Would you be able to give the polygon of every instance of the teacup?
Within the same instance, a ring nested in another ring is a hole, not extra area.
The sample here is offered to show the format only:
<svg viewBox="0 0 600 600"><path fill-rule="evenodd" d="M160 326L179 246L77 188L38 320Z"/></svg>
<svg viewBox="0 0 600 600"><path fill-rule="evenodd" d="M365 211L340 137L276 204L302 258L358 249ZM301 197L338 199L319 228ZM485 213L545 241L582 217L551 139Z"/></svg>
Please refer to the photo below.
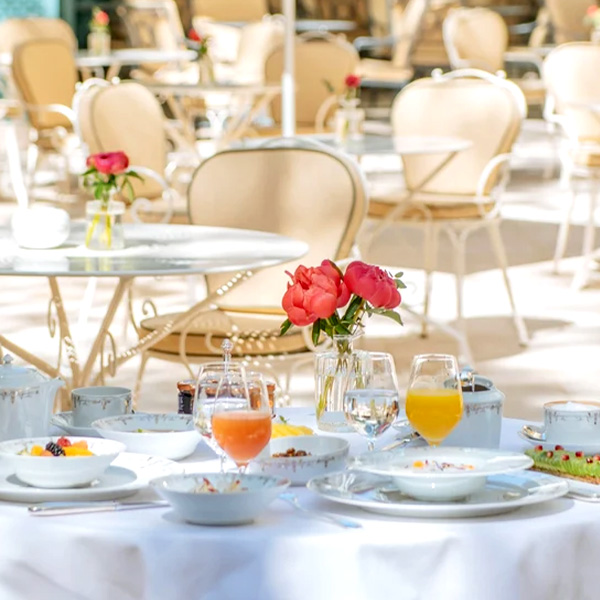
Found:
<svg viewBox="0 0 600 600"><path fill-rule="evenodd" d="M600 404L592 402L555 401L544 404L545 439L548 443L558 443L562 445L596 443L600 442Z"/></svg>
<svg viewBox="0 0 600 600"><path fill-rule="evenodd" d="M74 389L71 394L73 407L72 410L72 424L76 427L89 427L93 421L103 418L131 413L132 393L130 389L123 387L101 386Z"/></svg>

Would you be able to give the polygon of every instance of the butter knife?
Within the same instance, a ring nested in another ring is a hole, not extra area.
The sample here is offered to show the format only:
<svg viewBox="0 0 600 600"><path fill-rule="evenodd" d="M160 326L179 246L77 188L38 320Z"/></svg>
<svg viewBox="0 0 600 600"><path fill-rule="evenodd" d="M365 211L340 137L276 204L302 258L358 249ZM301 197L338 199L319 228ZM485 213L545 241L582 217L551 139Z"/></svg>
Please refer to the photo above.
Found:
<svg viewBox="0 0 600 600"><path fill-rule="evenodd" d="M98 501L94 502L46 502L28 506L29 515L36 516L52 516L74 514L129 510L133 510L164 507L168 506L168 502L163 501L130 502L112 501Z"/></svg>

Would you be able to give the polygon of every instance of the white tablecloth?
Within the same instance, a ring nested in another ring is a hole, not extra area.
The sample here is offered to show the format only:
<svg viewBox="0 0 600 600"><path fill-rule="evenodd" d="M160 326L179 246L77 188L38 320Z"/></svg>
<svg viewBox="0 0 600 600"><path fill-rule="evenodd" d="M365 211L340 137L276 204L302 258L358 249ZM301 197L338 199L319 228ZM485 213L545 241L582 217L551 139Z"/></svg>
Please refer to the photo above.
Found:
<svg viewBox="0 0 600 600"><path fill-rule="evenodd" d="M170 599L243 600L393 600L597 600L600 596L597 571L600 560L600 505L561 499L501 516L470 519L442 519L428 520L389 518L324 501L303 488L297 493L304 506L345 514L363 522L363 529L349 530L304 517L279 500L273 503L269 512L253 524L241 527L207 527L187 525L176 518L170 508L43 518L30 517L23 506L0 504L0 600ZM526 445L515 434L521 422L506 419L503 428L502 448L521 449ZM207 459L206 466L213 470L218 464L202 445L193 460ZM307 410L289 409L294 422L311 422ZM363 451L365 440L351 433L353 451Z"/></svg>

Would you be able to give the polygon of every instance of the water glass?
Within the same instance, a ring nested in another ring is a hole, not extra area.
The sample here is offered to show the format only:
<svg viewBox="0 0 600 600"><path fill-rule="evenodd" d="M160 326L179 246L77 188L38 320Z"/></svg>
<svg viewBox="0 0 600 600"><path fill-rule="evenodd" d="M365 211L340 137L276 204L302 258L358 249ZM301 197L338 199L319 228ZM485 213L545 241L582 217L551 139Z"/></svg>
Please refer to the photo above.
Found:
<svg viewBox="0 0 600 600"><path fill-rule="evenodd" d="M399 410L399 397L396 373L393 357L386 353L371 353L365 352L361 358L361 363L352 389L347 390L344 396L344 411L347 422L356 431L367 438L368 451L373 451L375 446L375 440L385 432L397 418Z"/></svg>

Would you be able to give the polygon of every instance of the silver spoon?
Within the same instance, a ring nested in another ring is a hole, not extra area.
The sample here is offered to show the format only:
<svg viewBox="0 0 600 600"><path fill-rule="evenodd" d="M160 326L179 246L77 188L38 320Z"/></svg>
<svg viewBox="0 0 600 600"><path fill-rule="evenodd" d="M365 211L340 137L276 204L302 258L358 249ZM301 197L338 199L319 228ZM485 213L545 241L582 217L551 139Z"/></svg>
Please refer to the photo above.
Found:
<svg viewBox="0 0 600 600"><path fill-rule="evenodd" d="M537 441L545 441L545 435L538 430L528 425L524 425L522 428L523 433L528 437Z"/></svg>
<svg viewBox="0 0 600 600"><path fill-rule="evenodd" d="M346 528L350 528L354 529L359 528L363 528L361 524L353 520L311 510L306 508L300 504L296 495L290 492L286 492L279 495L279 499L283 500L295 508L308 516L326 521L340 526Z"/></svg>
<svg viewBox="0 0 600 600"><path fill-rule="evenodd" d="M421 438L421 436L418 432L414 431L409 434L382 448L381 451L389 451L394 449L403 447L416 440Z"/></svg>

